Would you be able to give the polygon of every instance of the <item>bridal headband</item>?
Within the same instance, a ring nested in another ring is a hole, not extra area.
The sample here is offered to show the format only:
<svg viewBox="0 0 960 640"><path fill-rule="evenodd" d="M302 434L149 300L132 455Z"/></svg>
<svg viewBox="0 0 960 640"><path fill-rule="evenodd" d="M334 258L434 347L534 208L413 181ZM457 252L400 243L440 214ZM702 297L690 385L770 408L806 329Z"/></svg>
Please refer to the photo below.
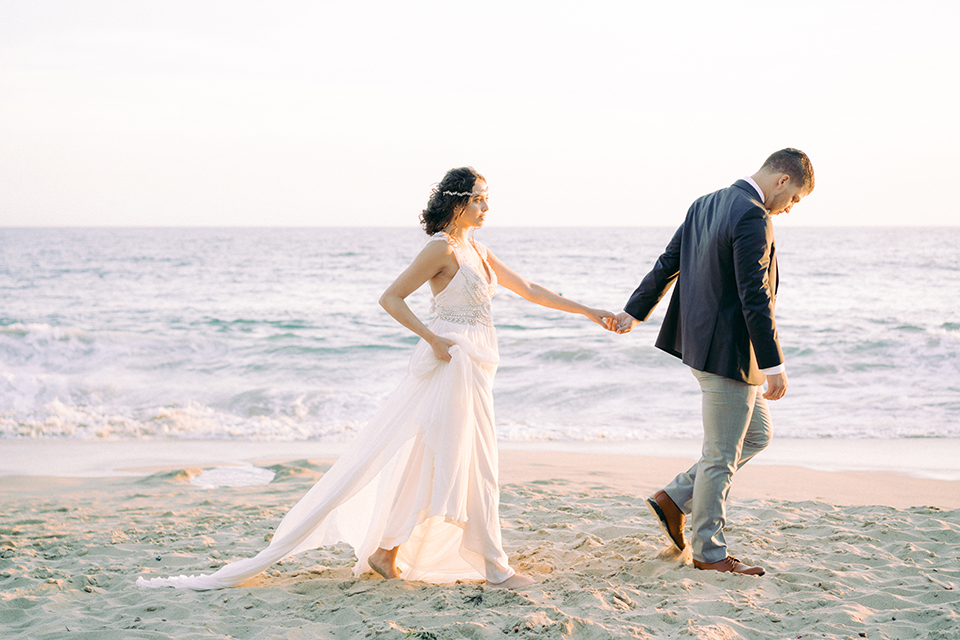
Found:
<svg viewBox="0 0 960 640"><path fill-rule="evenodd" d="M469 192L463 192L443 191L442 194L450 196L466 196L479 195L484 192L479 193Z"/></svg>

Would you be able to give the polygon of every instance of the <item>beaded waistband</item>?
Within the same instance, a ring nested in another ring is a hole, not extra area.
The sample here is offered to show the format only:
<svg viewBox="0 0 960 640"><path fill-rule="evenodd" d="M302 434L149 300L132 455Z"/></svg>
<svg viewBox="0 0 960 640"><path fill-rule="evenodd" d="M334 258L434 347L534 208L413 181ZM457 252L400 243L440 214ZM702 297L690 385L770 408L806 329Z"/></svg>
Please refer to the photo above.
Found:
<svg viewBox="0 0 960 640"><path fill-rule="evenodd" d="M481 324L487 326L494 326L492 318L490 305L482 306L433 307L432 311L436 314L437 318L447 321L462 324L472 325Z"/></svg>

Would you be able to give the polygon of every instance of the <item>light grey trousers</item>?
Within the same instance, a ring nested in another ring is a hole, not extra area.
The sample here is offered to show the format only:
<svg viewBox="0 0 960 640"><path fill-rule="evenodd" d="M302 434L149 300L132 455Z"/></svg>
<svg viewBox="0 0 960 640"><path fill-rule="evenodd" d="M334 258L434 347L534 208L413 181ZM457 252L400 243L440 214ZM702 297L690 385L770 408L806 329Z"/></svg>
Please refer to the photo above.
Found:
<svg viewBox="0 0 960 640"><path fill-rule="evenodd" d="M762 396L762 388L713 374L691 369L699 382L702 393L702 417L704 436L701 459L687 471L678 475L664 490L682 511L691 516L693 558L701 562L714 563L724 559L728 554L723 531L726 520L726 500L734 473L748 461L768 445L772 436L772 426L766 400Z"/></svg>

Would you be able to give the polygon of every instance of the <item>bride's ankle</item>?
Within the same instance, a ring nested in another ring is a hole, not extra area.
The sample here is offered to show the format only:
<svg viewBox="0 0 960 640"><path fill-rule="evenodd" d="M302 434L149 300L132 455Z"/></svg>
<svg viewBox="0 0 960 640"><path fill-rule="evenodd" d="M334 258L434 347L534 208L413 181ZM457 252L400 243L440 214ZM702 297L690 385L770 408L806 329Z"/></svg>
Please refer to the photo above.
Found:
<svg viewBox="0 0 960 640"><path fill-rule="evenodd" d="M393 554L386 550L379 549L368 557L367 561L373 571L386 579L401 578L399 569L396 567Z"/></svg>

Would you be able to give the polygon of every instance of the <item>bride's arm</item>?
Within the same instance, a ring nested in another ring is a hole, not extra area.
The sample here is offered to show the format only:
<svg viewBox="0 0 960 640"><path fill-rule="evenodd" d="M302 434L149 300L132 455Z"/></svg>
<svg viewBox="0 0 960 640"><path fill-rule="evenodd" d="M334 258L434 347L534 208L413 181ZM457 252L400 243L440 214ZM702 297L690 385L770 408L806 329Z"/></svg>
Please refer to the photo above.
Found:
<svg viewBox="0 0 960 640"><path fill-rule="evenodd" d="M566 312L581 314L600 325L609 330L615 330L616 324L615 314L606 310L591 308L559 295L537 284L529 282L504 264L487 248L487 255L488 262L496 274L498 283L529 301L542 306Z"/></svg>
<svg viewBox="0 0 960 640"><path fill-rule="evenodd" d="M455 261L447 244L439 242L430 242L418 255L406 270L384 291L379 300L380 305L397 321L430 344L437 358L447 361L451 359L448 349L456 343L450 340L437 335L421 322L405 302L405 298L418 289L426 282L453 266L455 271Z"/></svg>

